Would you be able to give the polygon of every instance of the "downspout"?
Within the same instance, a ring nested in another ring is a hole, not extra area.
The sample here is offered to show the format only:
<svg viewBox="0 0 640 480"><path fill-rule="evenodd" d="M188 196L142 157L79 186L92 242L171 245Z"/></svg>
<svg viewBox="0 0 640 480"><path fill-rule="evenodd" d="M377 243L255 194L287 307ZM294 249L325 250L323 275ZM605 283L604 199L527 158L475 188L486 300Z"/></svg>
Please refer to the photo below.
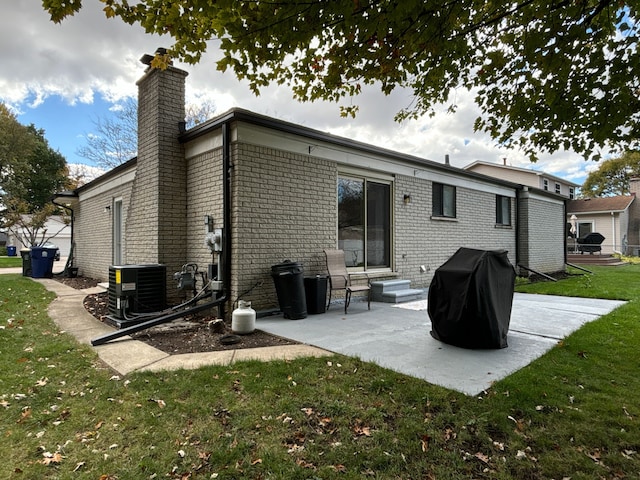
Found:
<svg viewBox="0 0 640 480"><path fill-rule="evenodd" d="M519 249L520 241L520 224L519 220L520 200L520 192L523 190L521 185L514 189L515 191L515 237L515 255L516 265L520 265L520 247Z"/></svg>
<svg viewBox="0 0 640 480"><path fill-rule="evenodd" d="M55 205L64 209L70 212L71 221L70 250L70 254L65 265L64 272L65 273L73 266L74 250L74 210L70 207L66 205L62 204L56 202L56 197L55 196L51 198L51 202Z"/></svg>
<svg viewBox="0 0 640 480"><path fill-rule="evenodd" d="M222 246L223 256L223 290L227 298L231 299L231 247L232 243L231 224L231 169L233 168L231 164L231 130L229 121L222 123L223 174L223 223L224 227L223 232ZM221 318L225 318L225 304L221 302L220 309L220 314Z"/></svg>
<svg viewBox="0 0 640 480"><path fill-rule="evenodd" d="M566 265L568 262L568 247L566 230L567 216L567 202L566 199L563 203L564 225L564 239L563 243L564 247L564 264Z"/></svg>
<svg viewBox="0 0 640 480"><path fill-rule="evenodd" d="M612 227L613 245L612 250L615 254L616 250L616 237L615 218L615 212L612 211L611 214L612 223Z"/></svg>

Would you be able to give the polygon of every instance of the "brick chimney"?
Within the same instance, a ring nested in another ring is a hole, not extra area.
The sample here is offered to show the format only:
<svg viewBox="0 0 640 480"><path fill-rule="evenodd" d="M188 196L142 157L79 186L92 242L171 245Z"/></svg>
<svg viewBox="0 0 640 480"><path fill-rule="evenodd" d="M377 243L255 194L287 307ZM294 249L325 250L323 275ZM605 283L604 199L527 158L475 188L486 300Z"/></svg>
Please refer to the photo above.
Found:
<svg viewBox="0 0 640 480"><path fill-rule="evenodd" d="M126 223L127 263L141 264L148 263L161 263L167 265L168 278L186 262L186 170L184 149L178 138L185 119L185 80L188 73L170 65L163 70L149 66L138 83L138 153L136 174ZM149 65L150 55L145 55L141 61ZM167 288L170 295L173 289Z"/></svg>

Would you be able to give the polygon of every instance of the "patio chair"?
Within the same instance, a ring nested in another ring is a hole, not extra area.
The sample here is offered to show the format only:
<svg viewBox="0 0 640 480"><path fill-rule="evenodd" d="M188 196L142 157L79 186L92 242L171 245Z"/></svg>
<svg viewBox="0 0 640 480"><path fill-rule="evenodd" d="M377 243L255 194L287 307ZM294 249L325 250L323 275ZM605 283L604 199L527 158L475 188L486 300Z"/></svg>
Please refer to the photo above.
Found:
<svg viewBox="0 0 640 480"><path fill-rule="evenodd" d="M371 288L368 280L366 285L352 285L350 275L347 270L345 260L345 255L343 250L333 250L325 249L326 263L329 279L329 298L327 308L328 310L331 300L331 293L335 290L345 290L345 315L351 300L352 293L357 292L367 292L368 309L370 310L371 296Z"/></svg>

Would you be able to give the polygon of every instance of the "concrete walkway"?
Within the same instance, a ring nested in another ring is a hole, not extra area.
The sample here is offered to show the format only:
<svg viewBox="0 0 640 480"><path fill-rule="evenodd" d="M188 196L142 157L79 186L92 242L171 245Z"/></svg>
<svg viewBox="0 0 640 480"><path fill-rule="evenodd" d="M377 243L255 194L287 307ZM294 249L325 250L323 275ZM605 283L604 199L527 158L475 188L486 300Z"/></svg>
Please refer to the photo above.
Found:
<svg viewBox="0 0 640 480"><path fill-rule="evenodd" d="M477 395L497 381L525 366L555 346L559 341L585 324L606 314L626 302L617 301L524 294L515 293L507 348L496 350L472 350L455 347L433 339L430 334L431 326L424 301L398 305L373 303L369 312L365 302L353 301L346 316L341 305L333 305L326 314L311 315L301 320L285 320L281 315L258 319L255 325L258 329L298 341L299 345L177 355L170 355L146 344L127 337L94 348L101 360L123 376L134 371L154 371L198 368L207 365L228 365L238 361L253 359L261 360L290 359L309 356L320 357L337 353L351 356L470 395ZM60 329L74 335L80 343L90 344L90 340L115 330L96 319L85 310L82 303L84 297L101 289L76 290L54 280L37 279L49 290L58 295L49 308L49 314Z"/></svg>
<svg viewBox="0 0 640 480"><path fill-rule="evenodd" d="M235 362L247 360L260 360L264 361L314 356L315 357L332 355L332 353L310 345L289 345L277 347L232 350L176 355L171 355L150 346L146 343L134 340L130 337L124 337L103 345L93 347L101 360L118 373L125 375L134 371L152 371L186 369L192 369L207 365L229 365ZM49 306L48 313L61 330L74 336L80 343L91 344L91 340L97 337L114 331L115 329L101 322L87 312L83 305L83 300L86 295L105 291L99 287L82 290L76 290L52 279L34 279L56 294L57 298Z"/></svg>

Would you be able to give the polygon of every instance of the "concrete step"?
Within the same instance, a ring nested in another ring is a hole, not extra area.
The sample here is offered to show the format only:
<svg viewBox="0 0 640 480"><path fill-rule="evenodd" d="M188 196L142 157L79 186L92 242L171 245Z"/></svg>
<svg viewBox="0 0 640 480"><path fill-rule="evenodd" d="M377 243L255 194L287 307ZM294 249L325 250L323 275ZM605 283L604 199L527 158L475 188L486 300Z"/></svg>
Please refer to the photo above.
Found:
<svg viewBox="0 0 640 480"><path fill-rule="evenodd" d="M410 280L384 280L382 281L377 281L371 282L371 290L372 300L377 302L383 301L382 297L383 293L388 292L410 289Z"/></svg>
<svg viewBox="0 0 640 480"><path fill-rule="evenodd" d="M418 289L405 289L403 290L395 290L390 292L386 292L382 293L382 302L387 303L395 303L393 304L409 302L419 300L426 298L426 290Z"/></svg>

